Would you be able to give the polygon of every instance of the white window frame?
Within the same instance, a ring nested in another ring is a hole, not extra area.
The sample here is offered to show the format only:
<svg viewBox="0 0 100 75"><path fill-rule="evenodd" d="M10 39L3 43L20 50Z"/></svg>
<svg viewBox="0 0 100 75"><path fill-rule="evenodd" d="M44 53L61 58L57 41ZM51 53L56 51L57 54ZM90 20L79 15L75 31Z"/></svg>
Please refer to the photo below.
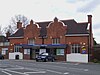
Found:
<svg viewBox="0 0 100 75"><path fill-rule="evenodd" d="M24 49L24 54L26 54L30 55L30 49Z"/></svg>
<svg viewBox="0 0 100 75"><path fill-rule="evenodd" d="M35 44L35 39L29 38L28 40L28 44Z"/></svg>
<svg viewBox="0 0 100 75"><path fill-rule="evenodd" d="M71 47L71 53L80 53L80 44L72 44Z"/></svg>
<svg viewBox="0 0 100 75"><path fill-rule="evenodd" d="M56 55L64 55L64 49L56 49Z"/></svg>
<svg viewBox="0 0 100 75"><path fill-rule="evenodd" d="M53 38L52 40L52 44L60 44L60 38Z"/></svg>
<svg viewBox="0 0 100 75"><path fill-rule="evenodd" d="M6 55L8 50L8 48L2 48L2 55Z"/></svg>
<svg viewBox="0 0 100 75"><path fill-rule="evenodd" d="M4 42L4 46L9 46L11 44L8 42Z"/></svg>
<svg viewBox="0 0 100 75"><path fill-rule="evenodd" d="M22 47L18 46L14 46L14 52L20 52L20 48Z"/></svg>

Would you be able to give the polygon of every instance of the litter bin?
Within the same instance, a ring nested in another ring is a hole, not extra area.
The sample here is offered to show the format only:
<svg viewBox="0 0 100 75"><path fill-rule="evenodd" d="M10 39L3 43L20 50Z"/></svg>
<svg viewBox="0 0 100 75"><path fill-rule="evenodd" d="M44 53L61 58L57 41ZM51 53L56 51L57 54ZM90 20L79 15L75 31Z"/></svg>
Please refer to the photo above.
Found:
<svg viewBox="0 0 100 75"><path fill-rule="evenodd" d="M19 59L19 55L16 55L15 58L16 59L18 60Z"/></svg>

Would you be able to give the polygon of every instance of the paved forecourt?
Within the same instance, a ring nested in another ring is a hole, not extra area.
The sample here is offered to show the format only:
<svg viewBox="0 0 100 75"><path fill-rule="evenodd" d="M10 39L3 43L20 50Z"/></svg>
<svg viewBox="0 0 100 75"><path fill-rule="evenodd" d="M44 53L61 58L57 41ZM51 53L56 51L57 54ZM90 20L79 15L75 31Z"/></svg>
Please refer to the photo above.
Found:
<svg viewBox="0 0 100 75"><path fill-rule="evenodd" d="M0 75L100 75L100 65L98 64L92 64L88 63L90 64L80 63L75 63L59 62L36 62L33 60L0 60Z"/></svg>

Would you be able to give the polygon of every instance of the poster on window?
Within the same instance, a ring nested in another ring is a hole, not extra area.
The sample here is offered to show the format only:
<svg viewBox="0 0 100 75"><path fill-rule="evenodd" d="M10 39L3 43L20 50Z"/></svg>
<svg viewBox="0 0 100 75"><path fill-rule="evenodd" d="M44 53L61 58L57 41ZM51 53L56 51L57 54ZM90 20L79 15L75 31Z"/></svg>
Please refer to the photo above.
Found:
<svg viewBox="0 0 100 75"><path fill-rule="evenodd" d="M56 54L59 55L64 55L64 49L56 49Z"/></svg>

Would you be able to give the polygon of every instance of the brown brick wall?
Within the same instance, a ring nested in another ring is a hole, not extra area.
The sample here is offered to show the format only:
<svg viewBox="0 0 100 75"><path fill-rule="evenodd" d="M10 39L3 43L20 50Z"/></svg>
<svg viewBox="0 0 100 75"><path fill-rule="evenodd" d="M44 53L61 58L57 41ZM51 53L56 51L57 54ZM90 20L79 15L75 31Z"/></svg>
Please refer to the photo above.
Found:
<svg viewBox="0 0 100 75"><path fill-rule="evenodd" d="M47 33L48 39L45 39L48 41L45 43L49 43L47 44L52 43L52 38L60 38L60 43L63 44L65 43L65 36L67 27L63 25L63 23L56 21L58 22L54 22L49 25L47 29Z"/></svg>
<svg viewBox="0 0 100 75"><path fill-rule="evenodd" d="M64 23L57 21L53 21L55 22L50 23L48 27L47 28L47 37L48 38L44 39L44 44L52 44L52 38L60 38L60 43L63 44L68 44L69 45L75 43L80 44L84 45L82 44L85 43L87 51L88 53L88 37L86 36L87 37L83 36L65 36L67 29L67 27L62 24ZM24 38L22 39L10 39L10 43L14 45L15 44L22 44L20 43L25 44L27 44L28 39L30 38L34 38L35 40L35 44L42 44L42 40L43 39L39 38L40 31L40 27L39 29L36 24L34 24L30 23L24 30ZM60 60L64 61L65 60L65 56L59 56L55 57L58 58ZM65 53L70 53L70 46L68 46L66 50L65 48ZM24 55L24 59L30 59L30 56L28 55Z"/></svg>
<svg viewBox="0 0 100 75"><path fill-rule="evenodd" d="M29 60L30 59L30 55L24 54L24 59Z"/></svg>
<svg viewBox="0 0 100 75"><path fill-rule="evenodd" d="M38 38L38 37L40 33L40 28L38 28L36 24L31 24L27 26L24 30L24 38Z"/></svg>
<svg viewBox="0 0 100 75"><path fill-rule="evenodd" d="M88 43L89 41L87 35L86 37L84 36L66 36L66 44L70 44L68 45L73 44L80 44L82 47L84 45L86 48L87 51L86 51L88 54ZM70 47L68 47L67 51L68 49L67 53L70 53L69 49L70 51ZM85 42L85 45L84 44Z"/></svg>
<svg viewBox="0 0 100 75"><path fill-rule="evenodd" d="M19 44L24 43L24 42L23 38L12 38L14 39L10 39L10 45L13 44L14 45L15 44Z"/></svg>

